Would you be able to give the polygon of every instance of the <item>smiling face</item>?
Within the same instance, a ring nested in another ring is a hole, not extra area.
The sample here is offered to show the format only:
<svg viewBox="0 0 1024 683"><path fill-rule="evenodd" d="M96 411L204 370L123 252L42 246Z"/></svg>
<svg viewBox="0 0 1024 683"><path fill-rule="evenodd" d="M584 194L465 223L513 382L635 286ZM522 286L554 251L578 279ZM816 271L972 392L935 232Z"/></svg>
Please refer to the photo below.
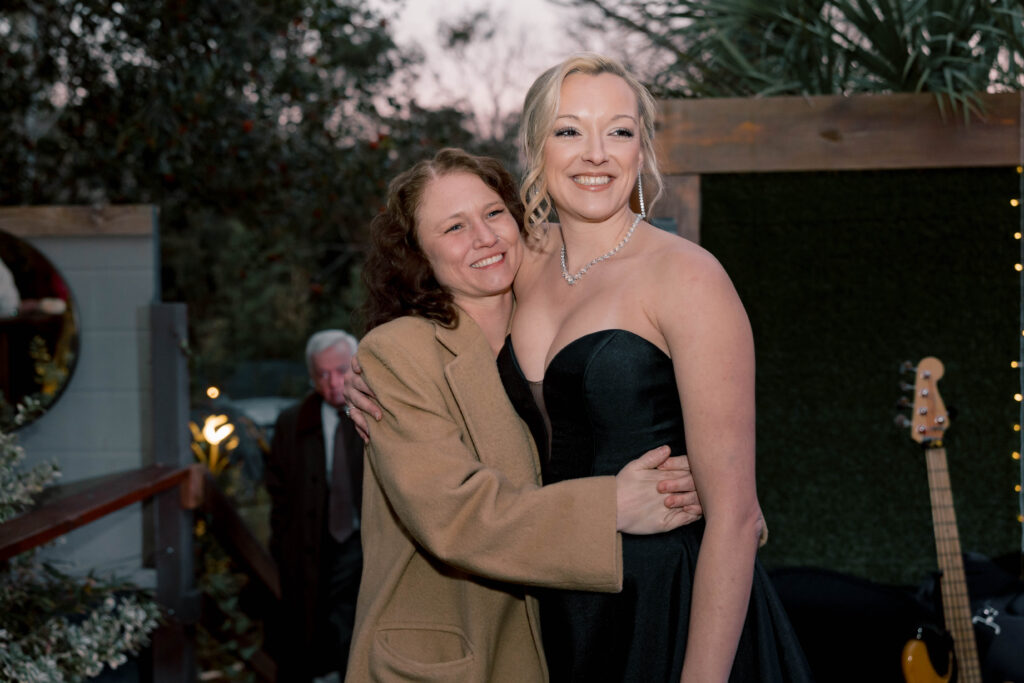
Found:
<svg viewBox="0 0 1024 683"><path fill-rule="evenodd" d="M451 293L456 303L464 307L467 302L510 292L513 279L522 260L522 245L516 220L510 213L500 195L474 173L457 171L431 179L425 187L416 214L416 234L417 240L439 284Z"/></svg>
<svg viewBox="0 0 1024 683"><path fill-rule="evenodd" d="M621 77L608 73L593 75L574 73L566 77L561 85L559 106L553 128L544 145L543 164L549 192L561 220L605 221L629 210L628 205L642 161L638 104L635 93Z"/></svg>

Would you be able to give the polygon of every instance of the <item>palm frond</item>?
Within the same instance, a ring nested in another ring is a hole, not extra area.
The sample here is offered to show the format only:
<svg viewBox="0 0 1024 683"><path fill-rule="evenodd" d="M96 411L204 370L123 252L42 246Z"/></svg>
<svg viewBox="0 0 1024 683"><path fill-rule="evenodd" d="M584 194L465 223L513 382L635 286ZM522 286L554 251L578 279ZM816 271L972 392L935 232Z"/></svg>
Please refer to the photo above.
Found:
<svg viewBox="0 0 1024 683"><path fill-rule="evenodd" d="M942 107L969 116L980 112L980 101L975 93L996 89L1020 90L1024 85L1024 4L1019 0L673 0L570 0L578 4L596 5L606 9L608 18L619 17L635 30L642 30L660 45L670 45L679 67L657 77L666 90L714 96L781 94L829 94L867 92L933 92Z"/></svg>

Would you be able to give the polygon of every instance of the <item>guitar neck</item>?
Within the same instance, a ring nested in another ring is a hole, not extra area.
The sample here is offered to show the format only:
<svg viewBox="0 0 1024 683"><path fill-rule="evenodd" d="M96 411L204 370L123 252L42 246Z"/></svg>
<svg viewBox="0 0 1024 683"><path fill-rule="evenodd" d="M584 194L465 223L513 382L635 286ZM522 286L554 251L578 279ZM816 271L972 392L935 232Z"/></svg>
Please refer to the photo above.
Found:
<svg viewBox="0 0 1024 683"><path fill-rule="evenodd" d="M945 449L941 447L926 448L928 477L938 564L942 574L940 579L945 624L954 639L954 650L958 664L958 680L962 683L981 683L981 674L971 616L970 602L965 576Z"/></svg>

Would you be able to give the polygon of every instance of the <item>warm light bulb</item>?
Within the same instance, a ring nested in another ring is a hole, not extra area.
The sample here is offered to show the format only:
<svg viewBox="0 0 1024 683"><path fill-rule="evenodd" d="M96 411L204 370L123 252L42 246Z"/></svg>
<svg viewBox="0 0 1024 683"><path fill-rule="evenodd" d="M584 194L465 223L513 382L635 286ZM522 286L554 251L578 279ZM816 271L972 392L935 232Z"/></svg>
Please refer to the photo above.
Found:
<svg viewBox="0 0 1024 683"><path fill-rule="evenodd" d="M1021 232L1015 232L1014 235L1014 239L1020 240L1022 236Z"/></svg>
<svg viewBox="0 0 1024 683"><path fill-rule="evenodd" d="M211 415L206 418L202 432L205 439L210 444L217 445L231 434L235 430L234 425L229 422L227 415Z"/></svg>
<svg viewBox="0 0 1024 683"><path fill-rule="evenodd" d="M1018 368L1019 366L1019 365L1018 361L1012 361L1011 364L1011 368Z"/></svg>
<svg viewBox="0 0 1024 683"><path fill-rule="evenodd" d="M1014 265L1015 270L1019 272L1023 270L1024 270L1024 266L1021 265L1023 264L1018 263Z"/></svg>
<svg viewBox="0 0 1024 683"><path fill-rule="evenodd" d="M1015 451L1011 455L1012 459L1017 460L1021 459L1020 458L1020 453Z"/></svg>
<svg viewBox="0 0 1024 683"><path fill-rule="evenodd" d="M1018 199L1014 198L1010 200L1010 202L1011 206L1016 207L1018 207L1020 203Z"/></svg>
<svg viewBox="0 0 1024 683"><path fill-rule="evenodd" d="M1014 486L1014 491L1019 493L1020 491L1021 493L1021 486L1022 485L1018 484Z"/></svg>
<svg viewBox="0 0 1024 683"><path fill-rule="evenodd" d="M220 391L218 387L214 386L210 386L206 391L206 395L211 399L215 399L219 397Z"/></svg>
<svg viewBox="0 0 1024 683"><path fill-rule="evenodd" d="M1018 393L1014 395L1014 400L1018 402L1021 402L1024 397L1019 393Z"/></svg>
<svg viewBox="0 0 1024 683"><path fill-rule="evenodd" d="M1013 429L1015 432L1019 432L1021 428L1022 427L1018 424L1013 425Z"/></svg>
<svg viewBox="0 0 1024 683"><path fill-rule="evenodd" d="M1018 166L1017 169L1016 168L1018 174L1021 174L1023 171L1024 173L1024 167L1020 166Z"/></svg>

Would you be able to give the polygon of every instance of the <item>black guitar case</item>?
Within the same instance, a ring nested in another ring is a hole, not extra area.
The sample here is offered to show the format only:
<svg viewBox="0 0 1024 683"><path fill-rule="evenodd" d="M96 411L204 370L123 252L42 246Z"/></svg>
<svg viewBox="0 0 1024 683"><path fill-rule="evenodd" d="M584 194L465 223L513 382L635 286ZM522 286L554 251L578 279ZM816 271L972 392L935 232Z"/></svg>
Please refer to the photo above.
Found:
<svg viewBox="0 0 1024 683"><path fill-rule="evenodd" d="M905 644L921 629L940 636L924 638L933 662L944 663L952 642L943 629L941 596L935 575L919 586L890 585L820 568L800 567L772 570L770 574L803 647L816 680L831 683L905 683L902 671L902 651ZM985 683L1024 683L1024 584L1009 568L1020 559L1014 556L996 562L978 554L964 554L965 575L971 599L976 638Z"/></svg>

